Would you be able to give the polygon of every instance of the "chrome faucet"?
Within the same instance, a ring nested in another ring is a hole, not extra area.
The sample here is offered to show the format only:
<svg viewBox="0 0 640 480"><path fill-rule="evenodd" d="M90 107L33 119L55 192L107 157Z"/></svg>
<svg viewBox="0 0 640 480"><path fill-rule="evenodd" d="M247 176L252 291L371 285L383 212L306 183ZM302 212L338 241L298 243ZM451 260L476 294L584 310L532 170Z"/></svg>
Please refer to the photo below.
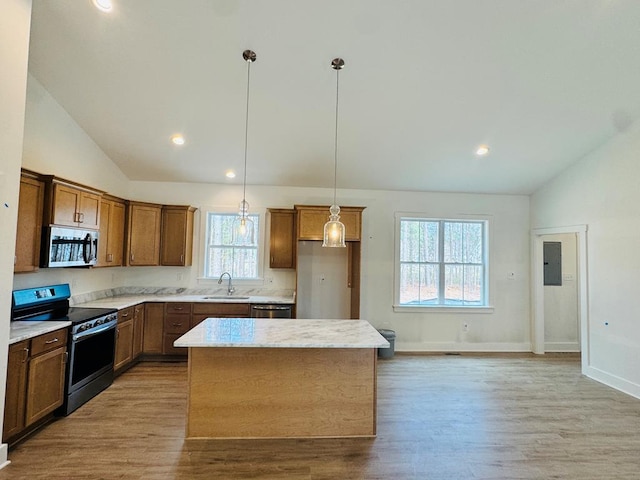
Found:
<svg viewBox="0 0 640 480"><path fill-rule="evenodd" d="M229 272L223 272L220 277L217 284L221 284L224 276L227 275L228 277L228 284L227 295L231 296L235 291L235 289L232 284L232 278Z"/></svg>

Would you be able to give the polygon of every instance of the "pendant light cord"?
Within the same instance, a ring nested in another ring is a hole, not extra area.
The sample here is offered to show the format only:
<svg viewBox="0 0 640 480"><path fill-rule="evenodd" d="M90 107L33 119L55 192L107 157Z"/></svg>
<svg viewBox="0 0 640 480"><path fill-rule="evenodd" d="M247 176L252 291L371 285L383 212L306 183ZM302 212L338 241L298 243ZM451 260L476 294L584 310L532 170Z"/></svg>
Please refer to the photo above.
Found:
<svg viewBox="0 0 640 480"><path fill-rule="evenodd" d="M336 205L337 177L337 168L338 146L338 122L339 88L339 75L340 69L336 69L336 95L335 118L335 135L334 158L334 198L333 205Z"/></svg>
<svg viewBox="0 0 640 480"><path fill-rule="evenodd" d="M245 217L246 213L244 210L246 199L246 188L247 166L248 135L249 117L249 104L250 82L250 73L251 65L252 61L247 61L248 66L247 71L247 79L246 102L245 129L245 136L244 159L243 188L243 209L242 216Z"/></svg>

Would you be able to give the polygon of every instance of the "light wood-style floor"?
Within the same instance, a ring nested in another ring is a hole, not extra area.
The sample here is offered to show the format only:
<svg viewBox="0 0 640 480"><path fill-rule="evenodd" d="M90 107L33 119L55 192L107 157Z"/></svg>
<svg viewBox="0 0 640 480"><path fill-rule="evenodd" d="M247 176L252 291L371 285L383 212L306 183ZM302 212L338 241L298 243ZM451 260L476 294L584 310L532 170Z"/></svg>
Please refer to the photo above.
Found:
<svg viewBox="0 0 640 480"><path fill-rule="evenodd" d="M577 355L440 355L416 356L402 355L379 361L378 396L378 437L373 439L185 441L186 364L141 363L118 378L113 386L66 418L56 421L8 453L12 463L0 472L0 480L37 479L261 479L474 479L640 479L640 401L581 376Z"/></svg>

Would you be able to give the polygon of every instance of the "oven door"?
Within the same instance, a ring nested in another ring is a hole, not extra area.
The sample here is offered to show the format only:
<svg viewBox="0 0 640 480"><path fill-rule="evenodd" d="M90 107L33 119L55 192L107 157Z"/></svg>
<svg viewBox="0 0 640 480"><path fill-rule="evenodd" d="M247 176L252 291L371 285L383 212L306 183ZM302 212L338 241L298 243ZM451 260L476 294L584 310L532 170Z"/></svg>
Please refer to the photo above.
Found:
<svg viewBox="0 0 640 480"><path fill-rule="evenodd" d="M67 394L72 394L103 374L107 372L113 372L114 362L116 329L117 321L113 320L93 329L73 335L71 341L68 370L67 389Z"/></svg>

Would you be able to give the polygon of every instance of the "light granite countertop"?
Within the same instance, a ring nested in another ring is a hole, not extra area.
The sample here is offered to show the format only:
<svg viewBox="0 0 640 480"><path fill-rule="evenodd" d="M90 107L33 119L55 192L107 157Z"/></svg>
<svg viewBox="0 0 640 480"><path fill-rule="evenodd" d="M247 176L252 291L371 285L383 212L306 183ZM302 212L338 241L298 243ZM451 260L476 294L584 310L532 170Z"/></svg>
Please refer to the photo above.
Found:
<svg viewBox="0 0 640 480"><path fill-rule="evenodd" d="M18 342L54 331L63 328L69 327L72 323L68 321L12 321L10 324L10 329L9 344L13 344Z"/></svg>
<svg viewBox="0 0 640 480"><path fill-rule="evenodd" d="M308 319L218 318L208 318L179 338L174 343L174 347L242 347L265 348L388 348L390 344L370 323L364 320Z"/></svg>
<svg viewBox="0 0 640 480"><path fill-rule="evenodd" d="M145 302L178 302L201 303L239 303L262 304L295 304L293 296L280 296L246 295L239 294L234 296L210 295L203 294L199 295L180 294L172 295L142 294L137 295L124 295L112 296L76 304L74 306L78 307L97 308L111 308L122 309Z"/></svg>

